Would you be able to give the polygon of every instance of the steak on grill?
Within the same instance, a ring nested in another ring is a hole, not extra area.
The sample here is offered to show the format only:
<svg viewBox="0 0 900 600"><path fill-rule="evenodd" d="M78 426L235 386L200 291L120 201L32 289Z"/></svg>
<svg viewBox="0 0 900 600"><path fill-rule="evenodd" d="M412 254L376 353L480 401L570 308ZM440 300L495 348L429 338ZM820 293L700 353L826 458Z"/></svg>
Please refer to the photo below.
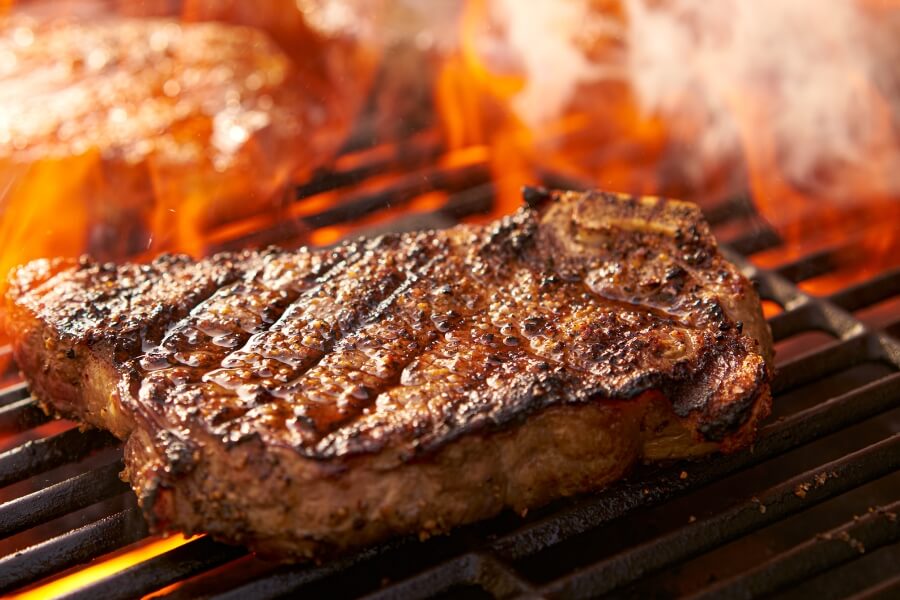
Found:
<svg viewBox="0 0 900 600"><path fill-rule="evenodd" d="M11 276L8 319L18 363L45 409L109 430L126 442L126 473L154 530L202 531L283 560L322 557L410 532L426 536L512 508L520 512L557 498L596 489L622 476L635 462L699 456L749 445L761 419L769 413L771 340L755 289L720 253L696 206L658 199L528 189L524 209L489 225L361 239L329 249L222 254L195 262L182 256L163 256L148 265L36 260Z"/></svg>

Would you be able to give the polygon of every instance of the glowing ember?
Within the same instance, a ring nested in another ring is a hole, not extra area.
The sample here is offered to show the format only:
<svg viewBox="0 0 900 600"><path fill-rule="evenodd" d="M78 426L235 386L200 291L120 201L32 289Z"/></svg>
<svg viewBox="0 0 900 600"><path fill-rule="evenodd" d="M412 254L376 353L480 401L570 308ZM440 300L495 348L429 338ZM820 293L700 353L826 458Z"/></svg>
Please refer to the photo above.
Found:
<svg viewBox="0 0 900 600"><path fill-rule="evenodd" d="M173 535L165 538L155 537L139 542L126 550L115 553L107 558L101 558L90 565L74 572L40 584L24 592L10 596L18 600L44 600L48 598L56 598L101 580L123 570L183 545L202 536L186 538L180 535Z"/></svg>

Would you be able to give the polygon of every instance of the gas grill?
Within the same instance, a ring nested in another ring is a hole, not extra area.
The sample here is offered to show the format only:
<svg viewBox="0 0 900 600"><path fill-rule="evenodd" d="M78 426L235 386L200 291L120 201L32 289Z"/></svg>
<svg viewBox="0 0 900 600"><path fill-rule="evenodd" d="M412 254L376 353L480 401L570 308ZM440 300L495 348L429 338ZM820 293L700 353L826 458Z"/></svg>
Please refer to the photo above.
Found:
<svg viewBox="0 0 900 600"><path fill-rule="evenodd" d="M317 565L278 566L259 560L243 550L200 537L140 560L134 552L161 542L149 537L131 490L117 475L123 468L120 444L110 434L47 418L9 363L0 395L0 554L0 592L14 592L93 565L108 566L109 574L84 587L73 587L65 598L131 598L153 593L155 597L271 598L307 594L314 597L370 596L379 598L535 596L569 598L610 595L633 598L683 595L704 598L761 596L887 598L900 596L900 269L889 270L823 298L804 293L797 284L833 271L839 257L854 249L846 244L814 252L771 270L752 265L747 256L780 245L779 235L757 216L749 199L737 197L707 208L708 217L727 254L758 285L777 347L774 413L750 450L700 461L638 468L625 480L597 494L560 501L522 517L510 513L427 541L399 540L338 561ZM326 244L335 240L314 236L325 227L350 235L446 226L492 207L494 192L487 166L476 158L460 166L440 166L441 140L426 128L392 147L368 146L363 135L348 143L334 167L297 186L284 216L268 225L211 237L209 251L310 240ZM578 188L580 183L547 173L545 185ZM327 193L342 200L316 211L315 199ZM116 556L132 556L133 565L121 567ZM382 184L378 179L389 167L394 175ZM434 193L442 198L435 208L426 201Z"/></svg>

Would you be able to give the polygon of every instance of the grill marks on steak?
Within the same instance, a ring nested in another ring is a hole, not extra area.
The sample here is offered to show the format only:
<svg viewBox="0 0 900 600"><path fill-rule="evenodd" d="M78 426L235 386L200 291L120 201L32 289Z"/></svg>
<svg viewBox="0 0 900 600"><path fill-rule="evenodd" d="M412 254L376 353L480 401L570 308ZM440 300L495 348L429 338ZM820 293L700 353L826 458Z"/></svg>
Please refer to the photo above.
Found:
<svg viewBox="0 0 900 600"><path fill-rule="evenodd" d="M637 458L690 456L746 445L770 407L767 363L772 343L753 287L720 254L697 208L688 204L601 194L555 193L492 225L358 240L329 250L269 251L219 255L196 262L167 256L142 267L38 262L20 270L13 281L11 312L17 358L41 400L128 439L128 472L147 514L159 526L205 531L281 555L306 556L324 547L350 547L397 532L438 529L492 514L504 506L526 508L618 478ZM228 480L242 478L243 468L264 484L243 496ZM436 500L447 493L465 502ZM483 456L481 443L498 457Z"/></svg>
<svg viewBox="0 0 900 600"><path fill-rule="evenodd" d="M154 426L186 432L199 425L232 444L259 435L264 442L292 447L306 456L324 458L375 451L401 440L414 447L432 447L486 423L496 426L550 404L633 397L650 389L668 387L677 413L718 419L711 400L737 371L756 370L750 388L766 379L763 352L722 309L722 296L747 294L746 283L720 256L695 208L660 201L565 195L540 211L528 208L487 228L458 228L444 232L387 236L350 243L331 250L220 255L194 264L181 257L166 257L146 266L83 265L65 277L53 279L51 291L34 290L65 338L113 337L125 374L122 401ZM721 439L744 422L753 403L736 412L730 402L726 422L704 425L711 438ZM708 391L698 391L694 382L703 380Z"/></svg>
<svg viewBox="0 0 900 600"><path fill-rule="evenodd" d="M257 436L265 443L291 447L308 457L324 459L380 451L388 445L406 445L405 456L436 447L470 431L503 425L552 404L634 397L650 389L669 388L676 413L697 418L710 439L720 440L747 420L752 401L723 413L711 401L737 372L749 377L747 396L766 379L765 363L720 305L718 291L743 293L744 280L716 254L710 234L691 222L686 232L658 218L662 201L644 206L649 214L596 221L581 203L568 199L542 214L528 209L486 228L459 228L445 232L390 236L349 244L327 252L273 253L245 260L243 275L205 299L185 318L171 327L159 346L137 361L132 380L137 388L135 410L158 422L158 413L187 434L198 426L232 444ZM726 364L714 357L733 356ZM563 206L569 214L553 216Z"/></svg>

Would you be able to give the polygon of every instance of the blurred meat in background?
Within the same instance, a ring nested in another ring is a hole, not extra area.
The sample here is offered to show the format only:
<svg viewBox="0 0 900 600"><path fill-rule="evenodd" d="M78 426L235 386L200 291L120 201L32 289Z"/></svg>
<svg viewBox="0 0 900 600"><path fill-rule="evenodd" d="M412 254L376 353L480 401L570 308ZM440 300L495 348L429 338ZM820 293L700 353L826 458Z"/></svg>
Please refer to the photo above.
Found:
<svg viewBox="0 0 900 600"><path fill-rule="evenodd" d="M343 2L344 14L316 2L26 2L0 21L0 239L2 272L23 261L42 256L74 256L84 252L111 259L170 250L200 254L209 229L247 215L280 210L288 181L326 162L343 142L366 93L376 61L370 47L361 43L363 17Z"/></svg>

